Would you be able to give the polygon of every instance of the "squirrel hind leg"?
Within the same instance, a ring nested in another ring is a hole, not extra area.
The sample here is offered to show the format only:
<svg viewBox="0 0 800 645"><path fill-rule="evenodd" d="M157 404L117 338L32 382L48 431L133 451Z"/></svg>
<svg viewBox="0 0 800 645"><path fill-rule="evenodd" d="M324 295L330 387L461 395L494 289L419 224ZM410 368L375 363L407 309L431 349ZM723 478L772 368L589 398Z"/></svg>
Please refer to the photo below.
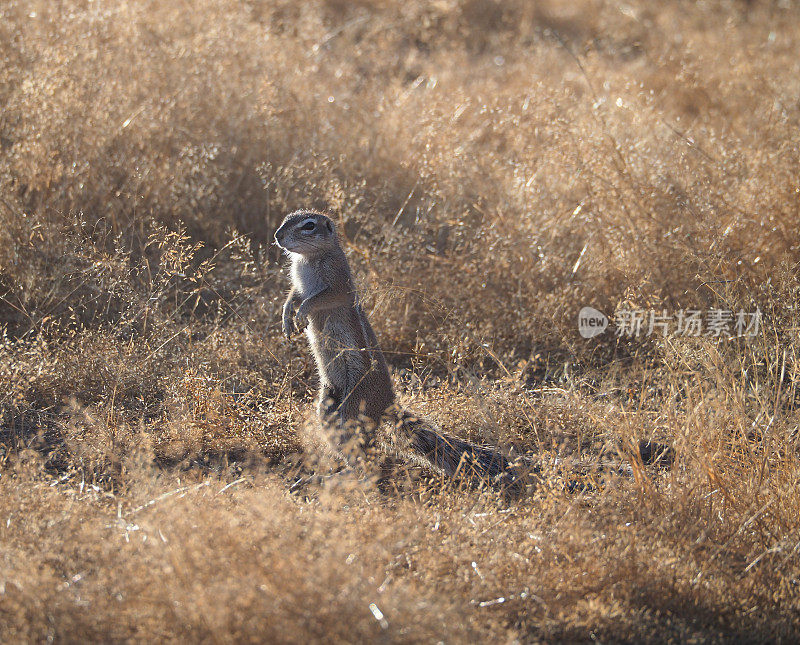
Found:
<svg viewBox="0 0 800 645"><path fill-rule="evenodd" d="M336 389L330 385L323 385L320 391L317 403L317 412L320 419L324 422L328 423L332 422L341 404L341 398Z"/></svg>
<svg viewBox="0 0 800 645"><path fill-rule="evenodd" d="M365 468L367 463L373 459L377 447L376 438L376 423L364 413L364 402L354 397L352 392L344 398L340 397L337 389L330 385L324 385L321 389L317 403L317 410L322 426L326 429L331 446L335 452L339 454L350 467Z"/></svg>

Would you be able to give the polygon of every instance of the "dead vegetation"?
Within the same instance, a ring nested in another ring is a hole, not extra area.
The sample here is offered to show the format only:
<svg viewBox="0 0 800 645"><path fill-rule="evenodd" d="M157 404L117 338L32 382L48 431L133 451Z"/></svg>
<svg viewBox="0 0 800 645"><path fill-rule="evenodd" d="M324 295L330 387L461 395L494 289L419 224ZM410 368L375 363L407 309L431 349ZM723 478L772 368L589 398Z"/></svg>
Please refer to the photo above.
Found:
<svg viewBox="0 0 800 645"><path fill-rule="evenodd" d="M9 1L0 8L0 639L4 641L629 641L795 641L800 627L799 348L800 74L797 2L539 2L479 0L433 2L216 0L192 2ZM506 506L490 494L453 489L413 473L398 495L383 494L343 473L327 477L304 426L315 381L307 350L281 339L278 313L286 281L270 237L283 214L301 205L333 210L405 402L457 434L535 454L544 462L544 481L522 502ZM584 304L601 308L762 310L764 322L756 337L579 338L575 321ZM569 493L561 464L590 462L617 449L630 457L642 437L673 444L677 459L670 472L653 472L632 458L630 477L603 477L600 485Z"/></svg>

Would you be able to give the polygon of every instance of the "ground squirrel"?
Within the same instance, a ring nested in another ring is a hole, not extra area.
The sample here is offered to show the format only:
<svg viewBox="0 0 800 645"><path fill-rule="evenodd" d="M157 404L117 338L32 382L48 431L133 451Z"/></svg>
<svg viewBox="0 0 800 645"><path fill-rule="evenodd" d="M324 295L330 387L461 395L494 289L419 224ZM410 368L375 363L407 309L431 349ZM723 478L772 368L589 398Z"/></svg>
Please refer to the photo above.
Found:
<svg viewBox="0 0 800 645"><path fill-rule="evenodd" d="M331 219L317 211L299 210L288 215L275 234L276 243L291 257L291 289L282 310L283 330L288 339L304 328L316 362L321 385L316 409L324 425L332 430L334 448L351 464L374 444L376 429L381 422L393 423L395 428L389 439L400 452L417 459L421 458L446 475L487 482L515 495L523 486L506 459L497 451L445 435L429 422L419 418L398 406L386 361L357 295L348 262Z"/></svg>

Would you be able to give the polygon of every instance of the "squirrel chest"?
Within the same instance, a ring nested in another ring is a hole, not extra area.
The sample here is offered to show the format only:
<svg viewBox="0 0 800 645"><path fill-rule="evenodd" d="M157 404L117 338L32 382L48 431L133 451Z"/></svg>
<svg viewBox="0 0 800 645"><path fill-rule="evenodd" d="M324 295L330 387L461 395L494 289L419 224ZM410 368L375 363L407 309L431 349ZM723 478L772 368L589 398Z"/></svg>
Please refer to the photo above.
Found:
<svg viewBox="0 0 800 645"><path fill-rule="evenodd" d="M328 286L324 279L323 267L317 262L310 261L301 256L294 256L292 262L290 272L292 283L295 289L302 298L307 298L319 292Z"/></svg>

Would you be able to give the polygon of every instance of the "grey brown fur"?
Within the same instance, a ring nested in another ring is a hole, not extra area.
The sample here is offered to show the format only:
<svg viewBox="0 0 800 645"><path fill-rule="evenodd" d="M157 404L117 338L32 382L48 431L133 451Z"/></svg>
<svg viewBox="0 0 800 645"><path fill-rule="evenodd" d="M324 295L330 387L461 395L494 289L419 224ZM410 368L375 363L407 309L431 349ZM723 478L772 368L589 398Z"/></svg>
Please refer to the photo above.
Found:
<svg viewBox="0 0 800 645"><path fill-rule="evenodd" d="M377 426L389 417L394 423L395 432L391 439L396 448L414 458L422 460L448 475L497 484L507 490L519 491L520 485L506 460L497 451L447 436L426 421L418 418L398 406L388 368L374 332L359 302L349 265L339 242L333 222L325 214L303 210L289 214L275 234L276 243L291 257L291 289L283 307L282 318L284 334L289 338L304 328L317 365L320 381L317 411L323 423L336 430L334 438L335 448L352 462L352 447L361 452L373 445Z"/></svg>

